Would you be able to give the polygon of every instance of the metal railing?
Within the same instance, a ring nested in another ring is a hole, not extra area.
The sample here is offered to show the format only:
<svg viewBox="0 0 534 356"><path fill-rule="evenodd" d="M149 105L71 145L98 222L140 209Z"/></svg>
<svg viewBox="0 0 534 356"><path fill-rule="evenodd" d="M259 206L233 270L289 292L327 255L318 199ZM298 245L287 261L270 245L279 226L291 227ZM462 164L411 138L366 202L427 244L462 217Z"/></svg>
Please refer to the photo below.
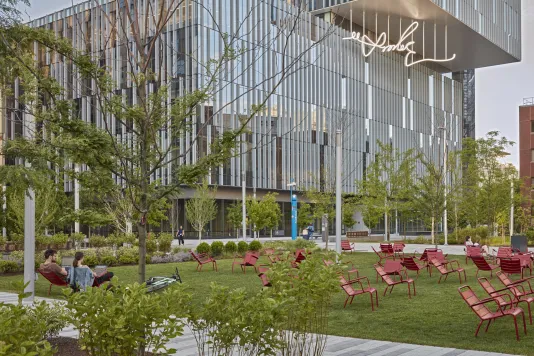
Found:
<svg viewBox="0 0 534 356"><path fill-rule="evenodd" d="M523 106L527 106L534 105L534 97L530 97L528 98L524 98L523 101Z"/></svg>

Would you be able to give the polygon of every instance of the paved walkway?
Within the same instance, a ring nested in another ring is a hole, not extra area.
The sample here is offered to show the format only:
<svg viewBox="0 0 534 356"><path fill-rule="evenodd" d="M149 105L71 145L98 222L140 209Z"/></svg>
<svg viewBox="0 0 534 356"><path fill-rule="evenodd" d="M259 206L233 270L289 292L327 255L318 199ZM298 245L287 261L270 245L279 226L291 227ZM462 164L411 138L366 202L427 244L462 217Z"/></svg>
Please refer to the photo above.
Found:
<svg viewBox="0 0 534 356"><path fill-rule="evenodd" d="M328 338L325 356L330 356L334 355L339 356L367 355L372 356L395 356L397 355L408 356L507 356L503 354L447 348L398 343L393 342L361 339L335 336L329 336ZM194 356L198 355L196 344L194 337L188 328L184 328L184 335L174 339L167 345L179 351L175 355L186 356ZM0 303L16 303L18 300L16 294L0 292ZM60 332L60 336L65 337L78 338L78 332L71 325ZM44 300L51 303L53 299L42 298L36 298L36 300Z"/></svg>

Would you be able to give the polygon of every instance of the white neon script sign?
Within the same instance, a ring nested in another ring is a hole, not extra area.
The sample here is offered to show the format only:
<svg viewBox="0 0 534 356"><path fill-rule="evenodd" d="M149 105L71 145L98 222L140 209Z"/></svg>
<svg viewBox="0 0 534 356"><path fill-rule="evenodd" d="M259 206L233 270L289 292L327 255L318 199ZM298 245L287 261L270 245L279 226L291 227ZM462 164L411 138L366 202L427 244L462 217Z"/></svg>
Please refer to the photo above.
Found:
<svg viewBox="0 0 534 356"><path fill-rule="evenodd" d="M374 41L366 35L363 35L359 32L352 32L352 36L343 38L345 40L353 40L361 43L363 53L365 57L370 56L377 48L383 52L390 52L394 51L401 52L407 52L405 56L405 66L410 67L416 64L424 62L448 62L454 60L457 54L453 54L450 58L441 59L431 58L425 58L414 61L412 56L417 53L413 49L415 42L413 41L409 41L410 36L419 28L419 22L413 22L402 34L399 40L396 44L388 44L389 40L387 35L385 32L381 33L375 41Z"/></svg>

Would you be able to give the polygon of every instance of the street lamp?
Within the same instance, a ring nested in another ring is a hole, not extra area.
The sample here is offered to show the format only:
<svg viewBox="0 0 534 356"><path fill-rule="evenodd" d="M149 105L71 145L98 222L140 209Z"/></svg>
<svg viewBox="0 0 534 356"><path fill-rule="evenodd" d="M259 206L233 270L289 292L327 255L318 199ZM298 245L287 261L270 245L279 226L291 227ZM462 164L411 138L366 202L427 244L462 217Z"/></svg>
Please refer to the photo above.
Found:
<svg viewBox="0 0 534 356"><path fill-rule="evenodd" d="M443 223L444 241L444 245L447 246L448 244L448 233L447 200L447 150L446 131L446 127L438 127L439 130L443 130L443 150L444 154L443 163L443 169L444 199L444 204Z"/></svg>
<svg viewBox="0 0 534 356"><path fill-rule="evenodd" d="M291 178L291 183L290 183L286 185L290 188L291 210L291 234L292 240L296 240L297 236L297 198L296 193L294 196L293 193L293 187L296 187L296 183Z"/></svg>

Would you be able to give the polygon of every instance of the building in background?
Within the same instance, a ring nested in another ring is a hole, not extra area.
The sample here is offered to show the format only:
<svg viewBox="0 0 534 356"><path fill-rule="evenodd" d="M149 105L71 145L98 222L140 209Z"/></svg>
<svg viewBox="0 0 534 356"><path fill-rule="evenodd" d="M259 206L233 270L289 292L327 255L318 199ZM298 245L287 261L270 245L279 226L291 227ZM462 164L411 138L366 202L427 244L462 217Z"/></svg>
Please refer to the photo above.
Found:
<svg viewBox="0 0 534 356"><path fill-rule="evenodd" d="M534 185L534 105L534 98L525 98L523 101L523 105L519 107L519 147L520 155L519 174L523 181L522 193L527 199L528 204L530 207L530 201L534 196L532 192Z"/></svg>
<svg viewBox="0 0 534 356"><path fill-rule="evenodd" d="M475 69L468 69L468 70L453 73L453 79L462 83L463 87L463 138L470 138L475 139L476 133L476 126L475 122L476 114L476 95L475 90L476 84Z"/></svg>
<svg viewBox="0 0 534 356"><path fill-rule="evenodd" d="M260 198L266 191L278 191L284 217L279 234L290 235L290 206L287 184L294 180L300 188L318 187L318 182L332 180L336 129L343 128L343 191L356 194L354 181L363 179L367 167L377 153L377 139L403 151L415 148L439 166L443 158L444 132L448 150L462 149L462 137L474 134L474 69L519 61L521 57L521 0L394 0L309 0L212 0L204 7L193 1L185 0L168 30L169 43L161 46L160 58L168 63L170 78L162 75L163 84L177 85L188 78L202 75L205 68L186 57L193 55L200 63L207 62L218 44L212 42L215 20L221 28L235 29L247 8L254 8L254 15L243 22L244 41L251 43L283 27L288 12L294 11L293 5L306 5L306 14L289 51L297 55L304 44L317 41L318 36L334 26L333 33L318 45L309 57L302 59L307 65L288 79L268 102L266 113L253 119L242 155L213 170L208 183L218 186L219 216L209 224L211 236L229 236L233 231L225 222L226 207L240 197L242 173L246 175L246 187L251 195L254 189ZM95 6L95 1L88 1L32 21L31 26L47 28L68 39L80 50L90 50L95 57L104 61L116 78L124 78L119 88L127 101L131 100L132 90L120 64L126 61L119 45L101 38L107 33L100 19L122 10L125 1L102 0L107 6ZM223 110L228 97L239 92L241 85L250 88L256 86L255 75L249 75L246 81L228 83L222 95L199 110L197 119L201 124L208 113L219 112L206 126L205 139L199 140L190 157L193 162L205 152L212 138L235 126L240 115L256 98L251 94L230 110ZM78 105L81 119L101 125L103 120L93 98L84 94L70 65L38 48L38 62L64 85ZM256 73L268 77L272 73L278 54L273 49L255 58ZM6 113L7 138L14 138L20 123L13 105ZM177 221L191 231L185 215L184 200L193 195L186 188L183 198L174 202ZM154 175L164 183L170 181L173 168L169 167ZM364 35L376 45L374 51L357 41L356 33ZM360 218L354 230L367 230ZM421 226L413 225L409 232L419 232ZM399 51L399 41L410 48ZM391 229L396 232L398 223L393 219ZM416 174L422 174L424 167L418 165ZM67 182L64 190L72 190L72 183ZM159 228L170 230L168 221ZM127 134L118 126L117 135ZM208 16L208 9L217 16Z"/></svg>

